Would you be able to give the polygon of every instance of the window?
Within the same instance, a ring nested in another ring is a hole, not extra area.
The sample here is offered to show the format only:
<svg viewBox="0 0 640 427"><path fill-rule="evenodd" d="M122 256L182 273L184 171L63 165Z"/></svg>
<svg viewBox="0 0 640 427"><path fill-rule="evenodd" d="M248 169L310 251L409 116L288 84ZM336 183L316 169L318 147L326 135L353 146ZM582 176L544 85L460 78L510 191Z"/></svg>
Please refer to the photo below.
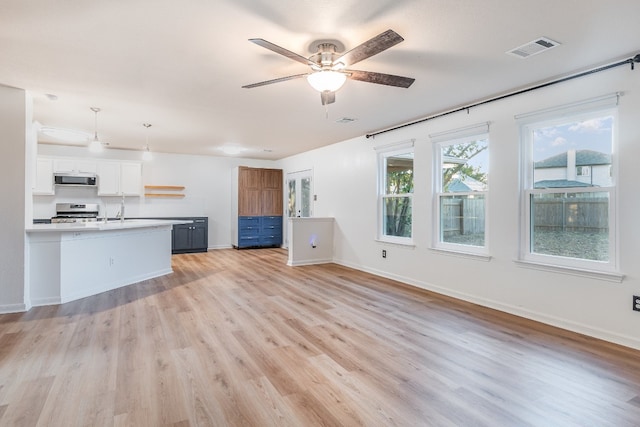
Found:
<svg viewBox="0 0 640 427"><path fill-rule="evenodd" d="M435 215L434 248L481 254L487 253L486 234L487 214L486 203L488 188L488 165L489 155L488 124L483 124L430 136L434 144L434 201Z"/></svg>
<svg viewBox="0 0 640 427"><path fill-rule="evenodd" d="M612 97L607 104L606 97L590 103L581 103L578 108L570 106L539 117L534 116L521 125L523 162L522 193L523 200L521 260L582 270L612 272L616 271L615 235L615 199L616 195L614 157L616 117L615 105L616 97Z"/></svg>
<svg viewBox="0 0 640 427"><path fill-rule="evenodd" d="M395 144L391 146L378 148L379 174L379 205L378 236L379 240L404 244L412 244L412 209L414 182L413 172L414 168L413 164L414 157L413 142L406 144Z"/></svg>
<svg viewBox="0 0 640 427"><path fill-rule="evenodd" d="M576 168L576 172L577 176L590 176L591 174L591 166L579 166L577 167Z"/></svg>

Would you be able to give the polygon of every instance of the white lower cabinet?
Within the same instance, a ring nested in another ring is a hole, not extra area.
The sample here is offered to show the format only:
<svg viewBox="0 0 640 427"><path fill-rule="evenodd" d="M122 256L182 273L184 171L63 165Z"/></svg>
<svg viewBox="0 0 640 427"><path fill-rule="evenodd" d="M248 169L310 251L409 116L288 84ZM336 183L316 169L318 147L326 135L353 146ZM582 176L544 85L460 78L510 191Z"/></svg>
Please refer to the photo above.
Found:
<svg viewBox="0 0 640 427"><path fill-rule="evenodd" d="M162 223L143 225L139 228L120 228L117 221L101 229L86 229L75 232L72 228L56 230L44 230L32 229L27 231L29 242L29 288L31 302L34 306L57 304L75 300L152 278L171 273L171 224Z"/></svg>
<svg viewBox="0 0 640 427"><path fill-rule="evenodd" d="M134 162L99 161L97 166L98 184L98 196L119 196L123 194L126 196L140 196L142 191L142 163Z"/></svg>

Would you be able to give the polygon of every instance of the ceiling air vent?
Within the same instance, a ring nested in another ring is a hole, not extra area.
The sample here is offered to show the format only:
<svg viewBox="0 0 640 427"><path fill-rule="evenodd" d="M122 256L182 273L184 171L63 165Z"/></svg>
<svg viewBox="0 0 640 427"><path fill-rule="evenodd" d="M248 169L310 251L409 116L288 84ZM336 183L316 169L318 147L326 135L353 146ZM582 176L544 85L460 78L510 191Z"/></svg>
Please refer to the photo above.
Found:
<svg viewBox="0 0 640 427"><path fill-rule="evenodd" d="M340 123L344 124L346 123L350 123L356 120L355 118L346 117L342 117L342 118L336 120L336 123Z"/></svg>
<svg viewBox="0 0 640 427"><path fill-rule="evenodd" d="M516 48L506 52L508 54L522 58L527 58L531 56L535 55L548 50L561 44L545 37L541 37L537 39Z"/></svg>

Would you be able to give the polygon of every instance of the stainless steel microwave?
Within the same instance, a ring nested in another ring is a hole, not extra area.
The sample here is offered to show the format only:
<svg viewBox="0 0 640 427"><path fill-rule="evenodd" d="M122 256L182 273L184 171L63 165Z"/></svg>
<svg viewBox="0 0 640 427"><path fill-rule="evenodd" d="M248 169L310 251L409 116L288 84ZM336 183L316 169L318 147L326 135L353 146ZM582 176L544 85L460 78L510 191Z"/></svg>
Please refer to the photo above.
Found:
<svg viewBox="0 0 640 427"><path fill-rule="evenodd" d="M97 186L97 175L93 174L81 173L54 173L54 184L60 186L76 186L93 187Z"/></svg>

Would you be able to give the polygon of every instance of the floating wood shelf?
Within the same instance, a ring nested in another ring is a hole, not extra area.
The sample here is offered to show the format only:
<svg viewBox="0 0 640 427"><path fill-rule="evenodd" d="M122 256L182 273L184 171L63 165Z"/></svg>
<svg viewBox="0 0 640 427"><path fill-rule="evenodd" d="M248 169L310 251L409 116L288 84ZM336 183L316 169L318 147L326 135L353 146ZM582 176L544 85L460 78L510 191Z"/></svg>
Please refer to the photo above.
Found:
<svg viewBox="0 0 640 427"><path fill-rule="evenodd" d="M181 191L185 189L185 186L167 185L144 185L145 190L150 190L154 192L145 193L145 197L150 197L173 198L181 198L186 196L182 193L176 193L176 191ZM163 191L161 192L155 192L157 191Z"/></svg>
<svg viewBox="0 0 640 427"><path fill-rule="evenodd" d="M145 185L144 188L146 189L159 190L180 191L185 189L185 187L183 186L162 185L161 185Z"/></svg>
<svg viewBox="0 0 640 427"><path fill-rule="evenodd" d="M145 193L145 197L155 197L174 198L180 198L185 197L185 195L180 193L181 194L175 193Z"/></svg>

